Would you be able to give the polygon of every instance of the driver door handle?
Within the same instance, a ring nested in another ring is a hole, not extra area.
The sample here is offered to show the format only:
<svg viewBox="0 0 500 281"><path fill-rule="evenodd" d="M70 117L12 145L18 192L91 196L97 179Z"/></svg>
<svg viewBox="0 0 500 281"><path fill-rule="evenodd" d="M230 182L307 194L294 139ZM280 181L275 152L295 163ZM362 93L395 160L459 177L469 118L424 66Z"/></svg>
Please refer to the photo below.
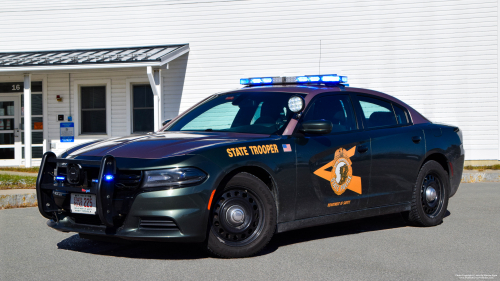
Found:
<svg viewBox="0 0 500 281"><path fill-rule="evenodd" d="M365 145L361 145L363 146L358 146L357 151L360 153L364 153L368 151L368 147Z"/></svg>
<svg viewBox="0 0 500 281"><path fill-rule="evenodd" d="M417 144L420 142L422 138L419 136L413 136L412 139L413 142Z"/></svg>

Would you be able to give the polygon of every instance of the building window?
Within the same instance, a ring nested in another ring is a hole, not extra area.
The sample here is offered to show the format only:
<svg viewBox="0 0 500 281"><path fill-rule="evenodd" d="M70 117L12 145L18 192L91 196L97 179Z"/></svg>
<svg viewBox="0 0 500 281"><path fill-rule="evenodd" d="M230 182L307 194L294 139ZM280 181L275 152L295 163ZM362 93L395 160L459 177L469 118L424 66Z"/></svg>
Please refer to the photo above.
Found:
<svg viewBox="0 0 500 281"><path fill-rule="evenodd" d="M81 134L106 134L106 86L81 86Z"/></svg>
<svg viewBox="0 0 500 281"><path fill-rule="evenodd" d="M147 85L133 85L133 133L139 133L150 132L154 131L154 109L153 94L152 89L150 85L146 84Z"/></svg>

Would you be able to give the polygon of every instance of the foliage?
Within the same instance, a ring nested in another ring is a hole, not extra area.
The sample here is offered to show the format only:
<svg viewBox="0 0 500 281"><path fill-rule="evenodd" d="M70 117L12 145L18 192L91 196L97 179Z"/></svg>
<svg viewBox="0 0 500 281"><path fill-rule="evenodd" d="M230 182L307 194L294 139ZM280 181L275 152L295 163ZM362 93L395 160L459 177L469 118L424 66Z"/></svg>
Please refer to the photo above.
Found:
<svg viewBox="0 0 500 281"><path fill-rule="evenodd" d="M20 167L0 167L0 171L8 171L21 172L34 173L38 173L39 169L39 167L26 168Z"/></svg>
<svg viewBox="0 0 500 281"><path fill-rule="evenodd" d="M486 170L500 170L500 164L495 164L497 165L481 166L473 166L469 165L464 167L464 169L469 170L477 170L481 171Z"/></svg>
<svg viewBox="0 0 500 281"><path fill-rule="evenodd" d="M36 181L37 177L27 176L10 175L0 174L0 190L19 189L34 189L36 186Z"/></svg>

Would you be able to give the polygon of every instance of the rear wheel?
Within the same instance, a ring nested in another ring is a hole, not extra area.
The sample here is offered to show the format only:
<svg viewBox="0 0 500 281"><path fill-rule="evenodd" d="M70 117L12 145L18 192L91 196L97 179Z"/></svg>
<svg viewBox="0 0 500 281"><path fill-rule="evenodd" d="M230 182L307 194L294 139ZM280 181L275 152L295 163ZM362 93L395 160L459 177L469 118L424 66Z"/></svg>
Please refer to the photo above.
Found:
<svg viewBox="0 0 500 281"><path fill-rule="evenodd" d="M217 256L229 258L244 257L255 254L264 248L273 236L276 226L276 222L277 214L275 201L268 187L259 178L247 173L240 173L235 176L228 182L223 191L215 200L211 208L210 223L210 231L207 244L208 250Z"/></svg>
<svg viewBox="0 0 500 281"><path fill-rule="evenodd" d="M448 174L441 165L435 161L427 161L422 167L419 173L414 189L411 210L405 215L408 221L413 224L421 226L434 226L440 224L447 210L450 186L449 188Z"/></svg>

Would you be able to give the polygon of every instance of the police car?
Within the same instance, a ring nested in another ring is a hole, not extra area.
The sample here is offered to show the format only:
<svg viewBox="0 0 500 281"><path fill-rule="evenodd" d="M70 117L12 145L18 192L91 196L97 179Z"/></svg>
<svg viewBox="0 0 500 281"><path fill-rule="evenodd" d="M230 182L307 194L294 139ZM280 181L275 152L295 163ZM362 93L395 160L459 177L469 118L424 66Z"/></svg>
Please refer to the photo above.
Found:
<svg viewBox="0 0 500 281"><path fill-rule="evenodd" d="M150 134L111 139L73 147L58 158L52 151L44 154L37 182L37 192L40 214L49 219L47 224L58 231L79 233L82 238L108 236L124 239L187 242L202 242L210 252L222 257L243 257L256 254L269 242L273 234L307 227L391 213L402 213L409 223L421 226L434 226L441 223L446 212L449 198L455 194L460 183L464 160L462 133L458 127L433 123L403 102L391 96L371 90L348 87L347 77L335 75L313 75L293 77L267 77L240 79L244 88L210 96L168 123L160 131Z"/></svg>

